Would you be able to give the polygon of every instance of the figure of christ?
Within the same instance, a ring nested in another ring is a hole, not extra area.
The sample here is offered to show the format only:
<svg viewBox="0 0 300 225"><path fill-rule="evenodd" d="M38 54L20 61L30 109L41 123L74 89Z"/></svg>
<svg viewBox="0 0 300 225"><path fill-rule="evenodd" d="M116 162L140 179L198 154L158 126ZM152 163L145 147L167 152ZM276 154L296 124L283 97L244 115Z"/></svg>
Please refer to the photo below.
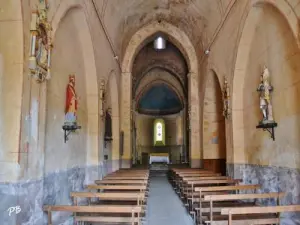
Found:
<svg viewBox="0 0 300 225"><path fill-rule="evenodd" d="M75 75L69 75L69 82L67 86L66 93L66 99L65 118L65 123L68 125L76 125L76 121L77 103L77 98L75 90Z"/></svg>

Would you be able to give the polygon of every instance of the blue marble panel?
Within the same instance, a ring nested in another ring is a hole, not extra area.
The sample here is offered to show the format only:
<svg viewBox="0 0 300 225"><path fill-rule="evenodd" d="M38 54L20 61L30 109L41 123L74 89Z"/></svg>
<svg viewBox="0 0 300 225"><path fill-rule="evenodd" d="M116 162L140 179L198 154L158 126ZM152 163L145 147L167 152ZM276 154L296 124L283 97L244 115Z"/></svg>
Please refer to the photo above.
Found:
<svg viewBox="0 0 300 225"><path fill-rule="evenodd" d="M73 203L70 197L70 192L75 191L81 191L84 189L84 185L92 182L96 179L101 179L104 174L99 175L103 169L103 165L101 166L74 167L64 171L58 171L48 174L42 179L37 180L21 181L17 183L0 183L0 197L1 201L0 208L0 217L1 225L12 225L16 224L21 225L36 225L47 224L47 219L46 214L42 211L43 205L61 205L59 204L69 205ZM58 212L53 214L53 220L54 224L59 224L70 225L74 223L70 213L66 213ZM9 217L8 207L20 206L21 212L17 214L13 213Z"/></svg>
<svg viewBox="0 0 300 225"><path fill-rule="evenodd" d="M300 204L300 172L298 169L278 167L274 166L265 166L246 164L227 164L227 174L232 177L242 179L245 184L259 184L262 186L260 190L256 191L259 193L278 192L285 192L286 196L280 200L280 204L283 205ZM286 224L291 225L300 224L300 213L285 213L281 215L282 217L282 224ZM265 199L257 202L263 205L275 205L277 204L276 200L272 199Z"/></svg>

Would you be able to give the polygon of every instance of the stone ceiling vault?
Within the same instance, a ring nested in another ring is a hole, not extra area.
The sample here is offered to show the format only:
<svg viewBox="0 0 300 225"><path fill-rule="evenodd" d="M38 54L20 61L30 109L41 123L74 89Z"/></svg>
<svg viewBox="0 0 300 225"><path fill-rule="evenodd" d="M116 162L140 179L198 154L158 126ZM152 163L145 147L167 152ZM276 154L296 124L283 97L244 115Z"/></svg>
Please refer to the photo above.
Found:
<svg viewBox="0 0 300 225"><path fill-rule="evenodd" d="M130 39L135 32L147 24L154 21L163 20L177 27L185 32L195 47L197 51L203 51L203 46L207 46L208 41L211 39L218 26L221 22L227 8L231 0L150 0L94 0L110 36L118 52L119 58L122 59L125 49Z"/></svg>

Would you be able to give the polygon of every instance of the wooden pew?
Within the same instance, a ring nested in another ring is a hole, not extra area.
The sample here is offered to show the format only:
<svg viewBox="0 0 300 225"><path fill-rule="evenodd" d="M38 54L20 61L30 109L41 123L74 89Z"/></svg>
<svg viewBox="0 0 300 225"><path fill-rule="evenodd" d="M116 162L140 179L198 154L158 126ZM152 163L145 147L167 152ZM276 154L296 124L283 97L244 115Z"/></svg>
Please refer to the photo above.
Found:
<svg viewBox="0 0 300 225"><path fill-rule="evenodd" d="M246 190L255 190L261 188L261 185L255 184L257 185L242 185L226 186L222 186L202 187L196 187L195 190L197 192L200 194L193 198L190 198L192 208L196 211L198 220L201 221L202 216L202 212L203 213L209 212L209 206L205 205L207 206L204 205L202 200L205 195L222 194L222 192L226 191L230 192L236 192ZM199 207L197 207L193 208L195 202L199 204ZM201 195L201 199L200 197Z"/></svg>
<svg viewBox="0 0 300 225"><path fill-rule="evenodd" d="M104 177L103 180L123 180L121 179L126 180L147 180L148 178L148 176L137 176L133 175L133 176L128 175L124 176L126 175L119 176L115 175L116 176L112 176Z"/></svg>
<svg viewBox="0 0 300 225"><path fill-rule="evenodd" d="M226 208L221 210L221 215L225 215L228 217L227 221L226 221L228 225L233 225L240 221L237 221L233 220L232 216L241 215L261 214L265 214L276 213L280 215L280 213L287 212L300 212L300 205L290 205L286 206L258 206L252 207L232 208ZM261 224L267 225L265 224L280 224L280 218L276 221L265 223L260 223L259 224L257 220L251 223L254 225Z"/></svg>
<svg viewBox="0 0 300 225"><path fill-rule="evenodd" d="M88 185L85 187L89 190L110 190L127 191L135 191L146 192L147 190L147 186L145 185Z"/></svg>
<svg viewBox="0 0 300 225"><path fill-rule="evenodd" d="M181 197L182 197L182 194L181 194L183 190L183 183L185 178L200 177L212 177L221 176L221 174L219 174L208 172L204 172L206 173L181 173L176 175L172 182L174 183L175 188L174 188Z"/></svg>
<svg viewBox="0 0 300 225"><path fill-rule="evenodd" d="M146 185L148 184L148 180L143 179L141 180L96 180L95 183L99 185L108 185L106 184L115 185L119 184L128 185Z"/></svg>
<svg viewBox="0 0 300 225"><path fill-rule="evenodd" d="M90 206L71 206L67 205L53 206L49 206L47 205L43 207L43 210L47 212L48 220L48 225L53 225L52 220L52 211L59 211L72 212L74 215L75 221L80 222L94 222L115 223L130 223L133 225L138 225L141 223L140 218L140 214L142 211L142 206L126 206L112 205ZM119 214L128 214L132 217L127 217L116 215L118 216L111 216L87 215L77 216L77 213L85 213L91 214L95 213L110 214L114 215Z"/></svg>
<svg viewBox="0 0 300 225"><path fill-rule="evenodd" d="M184 196L188 199L189 197L193 198L196 193L197 196L197 192L195 193L195 187L200 186L204 187L211 186L226 185L235 184L235 185L242 181L241 179L227 179L223 180L216 179L214 180L207 180L191 181L187 181L186 184L186 189L184 189Z"/></svg>
<svg viewBox="0 0 300 225"><path fill-rule="evenodd" d="M77 199L80 198L85 198L89 199L89 203L91 198L97 198L101 200L110 201L124 201L122 202L132 201L136 202L136 205L144 205L145 201L145 197L146 197L144 192L113 192L103 193L85 192L71 192L70 195L73 199L73 205L78 205L78 203Z"/></svg>
<svg viewBox="0 0 300 225"><path fill-rule="evenodd" d="M277 198L279 204L279 199L285 196L285 193L281 192L278 193L276 192L272 193L267 193L247 194L237 194L217 195L210 195L204 196L204 201L209 202L209 220L205 221L205 223L210 223L208 224L212 225L214 220L216 220L217 224L227 224L227 221L223 219L225 218L222 216L216 216L216 218L214 218L214 212L220 212L226 207L218 206L218 210L214 210L214 206L213 203L216 202L222 202L248 200L264 199L271 198ZM243 218L239 219L239 224L244 224L242 223L248 224L247 219ZM274 215L271 216L273 217L267 218L268 219L274 219ZM265 218L259 218L258 216L257 220L262 219L267 219ZM242 207L238 204L238 208ZM201 219L200 217L200 221L201 223ZM228 207L227 205L226 208Z"/></svg>
<svg viewBox="0 0 300 225"><path fill-rule="evenodd" d="M204 177L198 176L200 177L183 177L180 183L180 188L179 186L180 191L184 193L188 191L192 190L192 187L187 187L189 186L187 182L195 181L208 180L233 180L229 177L225 176L214 176ZM190 196L185 196L188 197Z"/></svg>

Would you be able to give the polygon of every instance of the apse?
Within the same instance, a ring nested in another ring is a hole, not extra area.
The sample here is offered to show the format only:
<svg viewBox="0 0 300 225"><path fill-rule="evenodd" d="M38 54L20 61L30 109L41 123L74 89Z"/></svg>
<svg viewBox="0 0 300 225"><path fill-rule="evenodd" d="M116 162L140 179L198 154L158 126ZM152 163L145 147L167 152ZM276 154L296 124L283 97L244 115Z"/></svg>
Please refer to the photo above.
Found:
<svg viewBox="0 0 300 225"><path fill-rule="evenodd" d="M143 93L138 102L137 107L138 112L142 114L153 115L164 115L175 114L179 112L183 109L183 106L181 101L176 92L166 84L162 83L161 84L157 84L153 86Z"/></svg>

